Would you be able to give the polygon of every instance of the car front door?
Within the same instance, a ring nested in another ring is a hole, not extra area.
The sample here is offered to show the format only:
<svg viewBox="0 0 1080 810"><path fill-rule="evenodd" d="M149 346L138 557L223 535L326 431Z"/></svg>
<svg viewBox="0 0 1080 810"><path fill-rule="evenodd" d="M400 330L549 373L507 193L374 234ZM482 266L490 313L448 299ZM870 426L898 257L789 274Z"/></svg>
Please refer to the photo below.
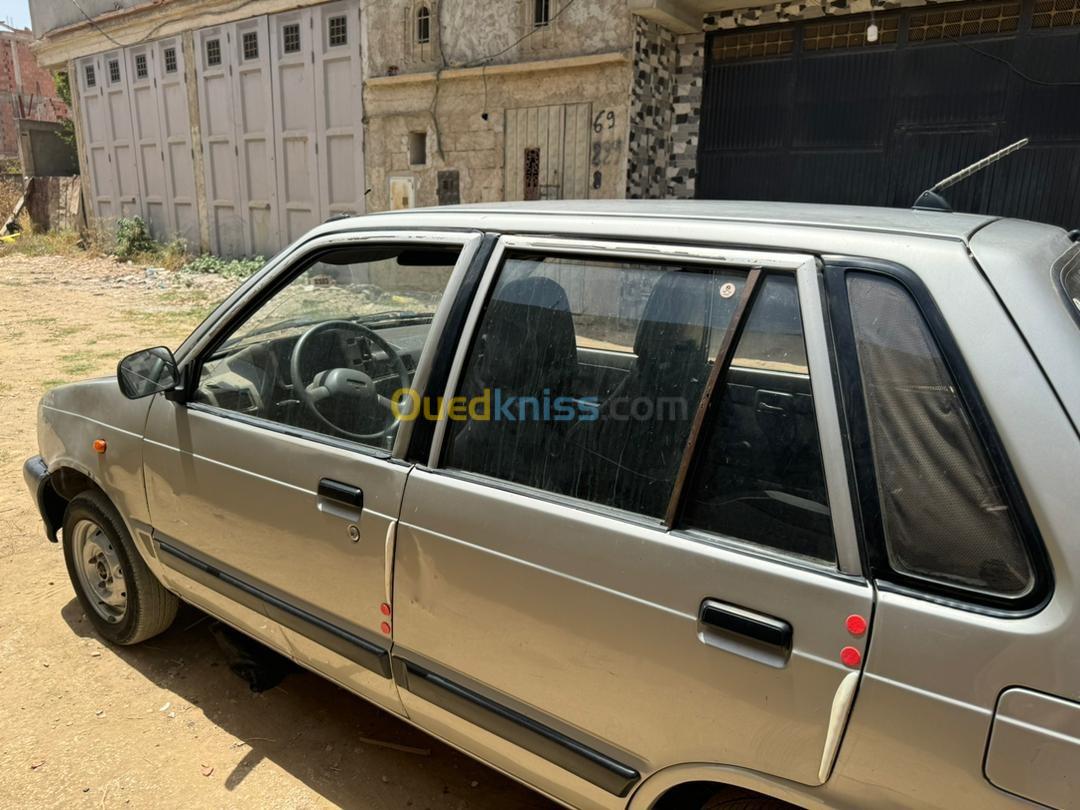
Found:
<svg viewBox="0 0 1080 810"><path fill-rule="evenodd" d="M391 454L400 425L395 418L396 390L411 388L424 374L439 333L437 325L480 238L476 234L386 233L316 239L221 317L221 324L183 364L189 388L185 403L159 398L153 403L146 428L144 459L147 497L154 530L154 550L172 584L192 601L383 705L401 711L390 677L388 628L384 628L394 530L408 469Z"/></svg>
<svg viewBox="0 0 1080 810"><path fill-rule="evenodd" d="M720 763L815 786L827 780L857 686L874 599L861 574L821 305L819 266L810 256L504 236L495 252L450 377L448 416L437 425L430 463L408 477L398 534L394 589L395 673L411 718L574 807L616 807L649 774L680 763Z"/></svg>

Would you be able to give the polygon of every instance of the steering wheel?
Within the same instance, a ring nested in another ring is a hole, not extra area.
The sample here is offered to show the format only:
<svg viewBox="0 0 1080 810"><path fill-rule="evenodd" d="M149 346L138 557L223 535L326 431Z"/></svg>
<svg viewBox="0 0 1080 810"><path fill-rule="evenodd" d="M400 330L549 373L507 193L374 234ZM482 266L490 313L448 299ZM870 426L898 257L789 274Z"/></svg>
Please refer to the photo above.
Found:
<svg viewBox="0 0 1080 810"><path fill-rule="evenodd" d="M376 404L392 414L393 401L379 394L374 381L370 375L358 369L338 368L318 372L310 383L305 384L302 373L304 352L316 336L328 331L352 331L383 350L391 360L400 381L400 388L409 388L411 382L407 367L393 346L372 329L357 322L339 320L320 323L307 330L297 341L291 354L290 371L293 389L297 397L318 421L335 432L353 439L368 441L384 438L395 430L401 419L395 417L382 431L366 434L349 431L334 423L317 408L317 404L330 399L354 401L360 413L370 413Z"/></svg>

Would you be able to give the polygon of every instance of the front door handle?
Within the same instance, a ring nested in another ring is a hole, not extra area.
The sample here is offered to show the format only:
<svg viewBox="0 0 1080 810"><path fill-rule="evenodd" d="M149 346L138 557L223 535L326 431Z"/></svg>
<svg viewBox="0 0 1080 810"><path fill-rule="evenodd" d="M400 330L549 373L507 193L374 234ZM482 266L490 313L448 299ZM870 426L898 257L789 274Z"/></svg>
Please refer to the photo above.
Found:
<svg viewBox="0 0 1080 810"><path fill-rule="evenodd" d="M341 505L354 508L362 511L364 506L364 494L361 488L346 484L328 478L324 478L319 481L317 492L319 499L332 501Z"/></svg>
<svg viewBox="0 0 1080 810"><path fill-rule="evenodd" d="M707 599L702 602L699 613L698 630L699 639L704 643L776 667L784 667L791 654L793 632L791 624L784 620L714 599Z"/></svg>

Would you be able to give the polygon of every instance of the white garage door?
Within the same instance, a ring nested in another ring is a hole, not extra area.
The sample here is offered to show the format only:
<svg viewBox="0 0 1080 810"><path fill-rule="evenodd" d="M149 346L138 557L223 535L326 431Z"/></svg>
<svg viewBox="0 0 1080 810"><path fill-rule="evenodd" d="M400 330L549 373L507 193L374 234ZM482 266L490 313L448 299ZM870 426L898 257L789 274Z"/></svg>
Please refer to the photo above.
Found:
<svg viewBox="0 0 1080 810"><path fill-rule="evenodd" d="M190 245L197 245L199 240L199 225L194 166L194 160L183 48L179 37L157 41L153 47L156 76L160 130L162 139L166 186L171 197L169 205L169 234L183 239Z"/></svg>
<svg viewBox="0 0 1080 810"><path fill-rule="evenodd" d="M109 227L119 218L141 214L129 94L127 90L127 73L122 51L114 51L77 60L76 67L85 149L90 176L90 191L94 212L102 226Z"/></svg>
<svg viewBox="0 0 1080 810"><path fill-rule="evenodd" d="M93 210L101 226L111 229L118 217L143 216L156 239L182 238L193 246L198 244L198 221L193 159L182 50L179 38L173 38L77 60L75 67Z"/></svg>
<svg viewBox="0 0 1080 810"><path fill-rule="evenodd" d="M278 230L270 70L266 17L259 17L240 22L201 30L195 36L201 123L212 250L226 255L253 254L269 255L279 247Z"/></svg>
<svg viewBox="0 0 1080 810"><path fill-rule="evenodd" d="M322 219L341 214L362 214L365 210L364 164L362 112L362 71L360 45L360 10L358 2L340 2L315 7L311 10L316 34L313 39L315 73L316 141L319 164L320 214Z"/></svg>
<svg viewBox="0 0 1080 810"><path fill-rule="evenodd" d="M171 195L167 187L164 159L164 148L160 122L154 53L151 44L126 49L127 71L129 82L134 144L137 156L137 175L143 215L154 238L160 240L166 239L174 229L170 227L168 211Z"/></svg>
<svg viewBox="0 0 1080 810"><path fill-rule="evenodd" d="M275 104L277 179L280 206L279 223L283 243L294 240L319 222L319 175L316 151L315 68L313 61L313 16L310 9L270 16L270 25L273 47L273 85Z"/></svg>
<svg viewBox="0 0 1080 810"><path fill-rule="evenodd" d="M334 214L364 212L360 11L357 0L348 0L201 30L196 34L197 68L212 248L219 253L270 254Z"/></svg>
<svg viewBox="0 0 1080 810"><path fill-rule="evenodd" d="M210 249L222 255L269 255L331 216L365 211L359 0L343 1L201 29L194 34L195 69ZM79 60L76 66L95 212L106 226L117 217L142 214L159 240L180 236L193 246L198 243L198 211L183 48L179 36Z"/></svg>

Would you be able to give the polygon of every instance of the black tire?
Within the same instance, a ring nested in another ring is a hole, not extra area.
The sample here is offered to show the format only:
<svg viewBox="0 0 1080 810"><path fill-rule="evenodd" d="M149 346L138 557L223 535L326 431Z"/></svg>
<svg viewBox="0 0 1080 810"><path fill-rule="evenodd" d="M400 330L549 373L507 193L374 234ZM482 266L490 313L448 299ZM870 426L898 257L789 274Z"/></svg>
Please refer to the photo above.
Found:
<svg viewBox="0 0 1080 810"><path fill-rule="evenodd" d="M706 801L702 806L702 810L798 810L795 806L783 801L775 799L734 787L726 787Z"/></svg>
<svg viewBox="0 0 1080 810"><path fill-rule="evenodd" d="M63 550L69 576L84 612L98 633L108 641L124 646L136 644L163 632L173 623L180 602L175 595L165 589L147 567L117 511L103 494L94 490L88 490L75 496L67 506L63 524ZM82 521L91 521L101 529L102 539L110 553L115 555L122 573L123 595L126 600L122 615L108 619L99 612L94 594L88 593L78 574L75 548L76 526Z"/></svg>

